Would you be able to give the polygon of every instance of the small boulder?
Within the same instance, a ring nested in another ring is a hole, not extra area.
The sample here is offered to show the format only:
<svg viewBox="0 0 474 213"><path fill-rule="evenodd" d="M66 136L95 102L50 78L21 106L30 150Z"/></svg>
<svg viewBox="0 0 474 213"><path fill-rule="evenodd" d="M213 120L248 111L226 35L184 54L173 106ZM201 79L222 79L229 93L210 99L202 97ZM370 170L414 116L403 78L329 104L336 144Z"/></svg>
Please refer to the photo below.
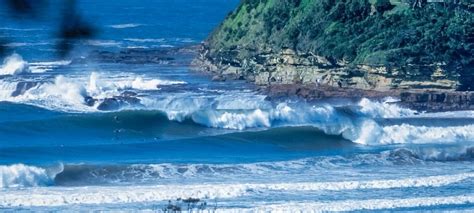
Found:
<svg viewBox="0 0 474 213"><path fill-rule="evenodd" d="M222 82L226 81L226 77L222 75L216 75L212 77L212 81L213 81L220 82L218 81Z"/></svg>

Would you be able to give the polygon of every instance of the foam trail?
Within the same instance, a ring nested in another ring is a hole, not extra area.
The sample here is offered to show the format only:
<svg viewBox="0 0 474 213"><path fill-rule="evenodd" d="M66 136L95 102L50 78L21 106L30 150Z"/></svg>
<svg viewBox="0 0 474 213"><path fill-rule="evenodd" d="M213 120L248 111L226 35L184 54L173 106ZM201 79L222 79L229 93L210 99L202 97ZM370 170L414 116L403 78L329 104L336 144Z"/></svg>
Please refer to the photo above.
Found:
<svg viewBox="0 0 474 213"><path fill-rule="evenodd" d="M23 59L20 55L16 54L12 54L12 55L4 59L4 63L0 69L0 75L17 75L25 73L43 73L51 70L57 67L69 65L72 61L67 61L63 60L63 61L40 62L35 62L29 63Z"/></svg>
<svg viewBox="0 0 474 213"><path fill-rule="evenodd" d="M175 81L156 79L144 79L141 77L136 77L136 78L132 80L118 81L113 84L118 88L123 89L149 90L157 90L160 86L167 85L186 84L186 82L182 81Z"/></svg>
<svg viewBox="0 0 474 213"><path fill-rule="evenodd" d="M88 39L87 44L93 46L110 47L118 47L122 44L121 43L116 41L110 40L89 40Z"/></svg>
<svg viewBox="0 0 474 213"><path fill-rule="evenodd" d="M164 42L166 40L162 38L155 39L145 38L147 39L133 38L127 38L123 40L134 42L145 43L146 43L150 42L151 44L151 42L156 43Z"/></svg>
<svg viewBox="0 0 474 213"><path fill-rule="evenodd" d="M135 28L141 26L142 26L142 24L128 23L127 24L123 24L109 25L109 27L116 29L122 29L131 28Z"/></svg>
<svg viewBox="0 0 474 213"><path fill-rule="evenodd" d="M72 61L63 60L61 61L41 62L35 62L29 63L31 72L34 73L43 73L49 71L50 71L55 68L61 66L65 66L71 64Z"/></svg>
<svg viewBox="0 0 474 213"><path fill-rule="evenodd" d="M22 57L18 54L14 54L10 56L6 58L5 58L2 66L0 69L0 75L16 75L24 73L29 73L30 71L28 67L28 62L24 61Z"/></svg>
<svg viewBox="0 0 474 213"><path fill-rule="evenodd" d="M474 195L459 195L461 196L437 197L423 197L399 199L380 199L358 200L348 200L328 202L291 202L283 204L265 205L252 209L235 209L221 210L227 212L319 212L338 211L336 212L349 211L375 210L402 208L428 207L446 205L465 205L474 203Z"/></svg>
<svg viewBox="0 0 474 213"><path fill-rule="evenodd" d="M109 204L164 201L171 199L190 197L204 199L213 199L217 198L221 199L239 197L266 190L295 191L321 191L319 190L333 191L367 189L384 189L414 187L438 187L455 183L474 177L474 173L463 173L463 174L440 176L436 176L391 180L354 181L336 182L325 182L258 184L215 184L193 185L176 185L142 186L128 187L124 186L108 187L75 187L63 192L61 188L44 188L35 190L33 195L30 191L17 190L17 191L0 192L0 206L55 206L81 204ZM32 195L35 199L31 199Z"/></svg>
<svg viewBox="0 0 474 213"><path fill-rule="evenodd" d="M362 181L351 181L333 182L311 183L297 183L266 185L250 185L251 188L260 189L283 190L300 191L321 191L319 190L332 191L352 190L361 189L387 189L396 188L419 187L438 187L455 183L474 177L474 173L466 173L462 174L454 175L434 176L415 178L411 178L392 180L384 180Z"/></svg>

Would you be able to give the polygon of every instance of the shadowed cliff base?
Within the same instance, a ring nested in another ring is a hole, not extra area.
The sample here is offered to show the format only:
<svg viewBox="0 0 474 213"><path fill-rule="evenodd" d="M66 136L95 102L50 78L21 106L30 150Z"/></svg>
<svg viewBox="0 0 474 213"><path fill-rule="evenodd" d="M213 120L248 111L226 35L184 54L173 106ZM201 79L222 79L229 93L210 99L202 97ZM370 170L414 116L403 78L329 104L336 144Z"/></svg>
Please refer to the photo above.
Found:
<svg viewBox="0 0 474 213"><path fill-rule="evenodd" d="M469 110L474 110L474 92L423 90L391 90L385 91L365 90L350 88L340 88L322 85L317 86L315 85L288 84L272 85L261 88L261 92L268 95L267 99L284 99L293 97L302 98L309 101L313 101L329 99L347 99L355 101L365 98L376 100L381 100L387 97L393 97L398 99L399 101L392 103L420 111L435 112L446 111Z"/></svg>

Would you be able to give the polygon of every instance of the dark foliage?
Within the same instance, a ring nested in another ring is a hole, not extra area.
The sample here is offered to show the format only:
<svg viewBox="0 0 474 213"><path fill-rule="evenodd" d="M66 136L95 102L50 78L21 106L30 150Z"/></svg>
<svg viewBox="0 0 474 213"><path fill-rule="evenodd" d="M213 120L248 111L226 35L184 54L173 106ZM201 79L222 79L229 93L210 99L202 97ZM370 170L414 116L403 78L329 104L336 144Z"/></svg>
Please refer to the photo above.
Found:
<svg viewBox="0 0 474 213"><path fill-rule="evenodd" d="M354 64L373 64L393 66L405 66L409 64L425 64L444 63L461 70L459 74L465 79L463 85L471 85L471 78L474 65L474 15L472 9L472 4L460 3L453 4L432 3L428 4L425 0L412 1L396 6L391 4L389 0L377 0L373 2L366 0L309 0L303 1L281 0L265 0L255 1L247 0L242 3L241 8L246 7L245 11L238 10L227 20L229 24L253 10L260 9L252 12L253 16L248 23L241 24L237 27L217 31L210 39L211 48L222 50L237 46L245 46L249 49L265 49L269 47L273 49L292 48L302 52L311 52L335 60L342 60ZM420 1L423 7L412 7ZM263 28L259 25L251 23L263 23Z"/></svg>

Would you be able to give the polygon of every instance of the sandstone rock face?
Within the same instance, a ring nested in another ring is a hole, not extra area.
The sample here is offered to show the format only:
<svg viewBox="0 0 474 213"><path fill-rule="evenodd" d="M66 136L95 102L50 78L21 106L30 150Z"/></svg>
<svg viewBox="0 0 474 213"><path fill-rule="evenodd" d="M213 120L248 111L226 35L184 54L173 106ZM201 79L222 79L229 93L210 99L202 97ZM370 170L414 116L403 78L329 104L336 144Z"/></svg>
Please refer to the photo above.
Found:
<svg viewBox="0 0 474 213"><path fill-rule="evenodd" d="M474 92L453 92L431 91L411 91L409 92L402 92L400 95L402 105L415 109L422 111L437 111L460 110L474 110Z"/></svg>
<svg viewBox="0 0 474 213"><path fill-rule="evenodd" d="M459 70L454 70L442 64L420 65L408 65L404 67L394 67L379 65L369 65L365 64L351 65L343 61L335 61L310 53L298 53L290 49L274 52L267 50L260 52L253 50L254 54L246 57L239 56L239 49L233 49L232 51L213 53L219 57L212 56L209 49L204 44L199 54L192 64L194 69L215 75L214 80L237 79L246 80L261 86L270 99L275 98L285 98L295 96L310 100L329 98L360 98L365 97L377 99L388 96L399 97L402 105L416 110L429 111L474 110L474 92L460 92L456 91L460 84ZM246 49L242 52L253 52Z"/></svg>
<svg viewBox="0 0 474 213"><path fill-rule="evenodd" d="M313 84L347 88L370 90L386 91L394 89L426 89L455 90L460 85L458 72L449 71L448 67L442 64L418 65L408 65L404 67L392 67L381 65L350 65L342 61L332 61L324 57L318 56L311 53L298 53L290 49L284 49L278 52L267 51L263 52L255 51L253 55L245 58L240 58L238 55L239 50L235 49L225 52L220 52L218 57L212 57L207 47L203 45L200 55L193 63L202 70L221 76L232 76L232 79L246 79L258 85L265 86L277 84ZM252 52L246 49L245 52Z"/></svg>

